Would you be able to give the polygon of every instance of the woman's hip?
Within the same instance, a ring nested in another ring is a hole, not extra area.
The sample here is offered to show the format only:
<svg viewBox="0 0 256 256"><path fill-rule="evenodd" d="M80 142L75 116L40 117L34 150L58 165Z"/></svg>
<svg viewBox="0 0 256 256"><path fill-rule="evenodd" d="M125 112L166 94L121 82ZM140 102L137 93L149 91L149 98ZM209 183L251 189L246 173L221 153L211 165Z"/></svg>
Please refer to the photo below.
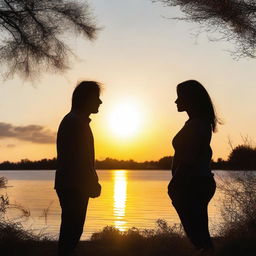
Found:
<svg viewBox="0 0 256 256"><path fill-rule="evenodd" d="M168 187L168 194L171 199L173 202L182 201L185 203L187 203L195 201L201 201L207 203L210 201L214 194L216 189L216 184L214 179L211 175L210 177L206 176L193 176L189 177L185 178L187 179L180 180L172 179L169 184Z"/></svg>

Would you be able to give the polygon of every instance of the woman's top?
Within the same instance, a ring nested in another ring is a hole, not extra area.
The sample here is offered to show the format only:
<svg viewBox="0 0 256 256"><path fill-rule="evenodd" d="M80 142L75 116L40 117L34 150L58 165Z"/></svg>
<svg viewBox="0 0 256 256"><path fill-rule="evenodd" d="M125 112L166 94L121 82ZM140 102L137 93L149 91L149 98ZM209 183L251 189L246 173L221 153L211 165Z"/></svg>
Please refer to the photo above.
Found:
<svg viewBox="0 0 256 256"><path fill-rule="evenodd" d="M172 173L173 179L185 179L192 176L212 176L210 165L212 155L212 151L210 145L211 137L212 133L211 124L205 120L197 118L192 118L187 121L183 127L176 135L173 139L172 143L175 150L172 166Z"/></svg>

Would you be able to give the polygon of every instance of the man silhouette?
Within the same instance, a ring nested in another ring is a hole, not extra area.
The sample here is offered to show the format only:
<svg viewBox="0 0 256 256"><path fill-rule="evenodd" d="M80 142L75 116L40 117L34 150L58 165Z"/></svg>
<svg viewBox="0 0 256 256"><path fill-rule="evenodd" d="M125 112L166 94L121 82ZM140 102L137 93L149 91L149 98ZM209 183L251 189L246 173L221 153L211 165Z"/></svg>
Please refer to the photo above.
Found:
<svg viewBox="0 0 256 256"><path fill-rule="evenodd" d="M89 116L93 113L97 113L99 107L102 102L99 97L100 95L100 87L98 83L93 81L83 81L74 90L72 98L72 109L62 120L59 127L57 137L57 168L55 178L55 187L60 203L62 211L60 231L58 247L58 256L71 255L79 241L82 234L89 197L99 197L102 188L98 182L98 177L94 165L94 146L93 135L89 125L90 121Z"/></svg>

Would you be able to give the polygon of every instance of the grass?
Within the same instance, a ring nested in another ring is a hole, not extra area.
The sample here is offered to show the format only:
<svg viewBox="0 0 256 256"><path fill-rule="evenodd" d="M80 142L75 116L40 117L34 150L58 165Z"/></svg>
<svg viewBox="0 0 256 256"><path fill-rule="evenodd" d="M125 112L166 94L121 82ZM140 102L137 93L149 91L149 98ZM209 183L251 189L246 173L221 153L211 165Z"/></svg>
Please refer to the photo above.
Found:
<svg viewBox="0 0 256 256"><path fill-rule="evenodd" d="M194 250L192 246L186 237L174 227L169 227L164 220L157 220L158 227L155 229L140 230L135 228L130 229L126 232L122 232L112 227L106 227L100 232L94 233L89 241L81 241L76 252L76 256L153 256L187 256L198 255ZM43 235L37 236L30 232L25 230L17 224L10 223L0 224L0 249L1 255L16 256L35 256L53 256L57 254L57 241L49 238ZM216 246L216 256L255 256L256 248L256 232L247 234L238 232L221 237L214 238L214 243Z"/></svg>
<svg viewBox="0 0 256 256"><path fill-rule="evenodd" d="M173 255L174 252L181 256L190 255L192 248L188 240L174 230L174 228L169 227L166 222L162 220L157 220L158 228L154 230L152 229L141 230L134 228L130 229L126 232L122 232L112 227L106 227L100 232L94 233L89 241L81 241L77 249L76 255L119 256L127 256L166 255ZM1 255L6 255L10 256L19 255L27 255L25 256L35 255L39 256L44 255L56 255L57 242L50 239L44 236L34 236L30 231L26 231L20 226L9 223L4 225L0 225L0 234L4 234L0 238L0 247Z"/></svg>

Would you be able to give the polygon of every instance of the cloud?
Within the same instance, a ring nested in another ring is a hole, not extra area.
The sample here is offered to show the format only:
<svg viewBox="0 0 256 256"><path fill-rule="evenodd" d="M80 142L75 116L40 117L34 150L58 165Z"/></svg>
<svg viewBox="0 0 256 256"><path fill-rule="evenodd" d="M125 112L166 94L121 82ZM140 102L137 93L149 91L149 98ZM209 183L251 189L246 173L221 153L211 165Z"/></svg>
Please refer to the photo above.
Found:
<svg viewBox="0 0 256 256"><path fill-rule="evenodd" d="M0 122L0 138L14 138L25 141L29 141L35 143L46 144L50 144L55 143L56 133L50 131L46 129L42 126L38 125L16 126L12 125L12 124Z"/></svg>
<svg viewBox="0 0 256 256"><path fill-rule="evenodd" d="M7 144L6 147L9 148L13 148L17 146L13 144L12 144Z"/></svg>

